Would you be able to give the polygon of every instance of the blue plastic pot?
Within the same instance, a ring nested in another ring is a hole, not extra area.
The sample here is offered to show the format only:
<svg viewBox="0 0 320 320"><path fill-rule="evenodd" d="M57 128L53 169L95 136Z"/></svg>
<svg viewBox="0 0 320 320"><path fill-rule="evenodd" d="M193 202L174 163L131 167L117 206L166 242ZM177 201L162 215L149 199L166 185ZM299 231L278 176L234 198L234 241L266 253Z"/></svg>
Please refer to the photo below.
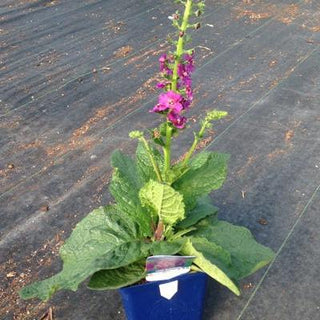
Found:
<svg viewBox="0 0 320 320"><path fill-rule="evenodd" d="M206 291L207 275L198 271L197 273L189 273L169 280L150 282L140 285L133 286L119 289L122 297L124 307L128 320L202 320L204 297ZM169 292L169 296L165 297L163 290L169 288L176 287L177 291Z"/></svg>

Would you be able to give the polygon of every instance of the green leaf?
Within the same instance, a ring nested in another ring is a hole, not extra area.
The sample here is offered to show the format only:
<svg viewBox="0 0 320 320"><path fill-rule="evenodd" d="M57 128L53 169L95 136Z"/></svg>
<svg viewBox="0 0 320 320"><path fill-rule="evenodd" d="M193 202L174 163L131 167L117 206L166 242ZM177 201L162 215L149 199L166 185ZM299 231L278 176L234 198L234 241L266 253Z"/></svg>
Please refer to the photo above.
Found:
<svg viewBox="0 0 320 320"><path fill-rule="evenodd" d="M139 190L142 184L140 177L136 174L137 168L134 160L130 157L124 154L118 150L117 150L112 153L111 158L111 163L113 168L117 168L119 172L126 177L127 181L128 179L134 187Z"/></svg>
<svg viewBox="0 0 320 320"><path fill-rule="evenodd" d="M238 271L237 278L240 279L249 275L255 272L272 261L274 257L274 253L271 249L256 242L251 232L247 228L233 225L230 223L224 221L220 221L216 224L199 230L198 232L210 240L220 244L230 252L233 258L233 264Z"/></svg>
<svg viewBox="0 0 320 320"><path fill-rule="evenodd" d="M166 146L165 145L165 144L164 140L160 137L159 138L153 137L152 139L154 143L161 146L162 147Z"/></svg>
<svg viewBox="0 0 320 320"><path fill-rule="evenodd" d="M178 191L183 195L187 208L189 209L195 206L197 198L208 194L212 191L220 188L225 180L227 173L227 162L230 155L213 152L202 152L192 159L189 170L181 177L173 183L173 188Z"/></svg>
<svg viewBox="0 0 320 320"><path fill-rule="evenodd" d="M274 257L272 250L256 242L249 230L243 227L235 226L227 222L219 221L213 216L202 220L195 226L199 229L190 233L188 237L188 242L181 252L184 254L194 255L198 258L193 262L205 272L222 284L229 288L233 292L239 296L240 292L236 285L236 281L253 273L262 267L271 262Z"/></svg>
<svg viewBox="0 0 320 320"><path fill-rule="evenodd" d="M179 229L185 229L190 227L196 224L201 220L209 216L213 216L216 217L218 212L218 208L212 205L210 197L206 196L197 200L197 203L195 208L191 210L186 212L186 218L180 222L175 226Z"/></svg>
<svg viewBox="0 0 320 320"><path fill-rule="evenodd" d="M223 269L227 267L231 262L230 254L221 247L204 239L199 238L189 237L188 241L182 251L183 255L191 255L195 256L194 263L196 265L203 271L211 277L220 283L228 288L237 295L240 295L240 291L236 284L226 273Z"/></svg>
<svg viewBox="0 0 320 320"><path fill-rule="evenodd" d="M178 221L184 219L184 204L182 195L180 194L168 185L164 184L151 180L141 189L139 194L142 205L146 207L151 209L154 213L158 215L160 220L162 220L164 224L170 225L174 225Z"/></svg>
<svg viewBox="0 0 320 320"><path fill-rule="evenodd" d="M31 284L20 291L21 297L25 299L37 297L45 301L58 290L63 289L77 290L79 284L94 273L102 269L113 269L125 266L140 260L149 255L153 243L146 243L139 234L136 225L127 215L116 210L112 207L101 207L92 212L79 223L60 250L60 255L64 263L62 271L49 279Z"/></svg>
<svg viewBox="0 0 320 320"><path fill-rule="evenodd" d="M116 289L133 284L146 277L145 266L145 259L141 262L135 263L128 266L123 267L115 269L107 270L101 270L93 274L88 285L89 289L99 290ZM179 239L172 241L159 241L150 243L150 255L173 255L179 252L185 244L187 239Z"/></svg>
<svg viewBox="0 0 320 320"><path fill-rule="evenodd" d="M176 254L181 251L187 240L186 238L179 238L174 240L158 241L153 242L150 250L150 254L153 255L172 255Z"/></svg>
<svg viewBox="0 0 320 320"><path fill-rule="evenodd" d="M88 284L88 288L95 290L105 290L116 289L134 284L141 280L145 278L146 274L145 267L143 263L135 263L130 265L116 269L108 270L101 270L93 274Z"/></svg>
<svg viewBox="0 0 320 320"><path fill-rule="evenodd" d="M133 218L139 226L141 233L145 236L150 236L151 234L152 217L144 212L139 201L139 191L142 186L142 182L137 172L137 167L134 160L133 160L128 156L123 154L117 150L112 154L111 161L114 170L110 187L110 191L117 203L116 205L119 210L125 213Z"/></svg>
<svg viewBox="0 0 320 320"><path fill-rule="evenodd" d="M183 166L181 162L178 162L178 163L172 166L172 169L171 167L169 171L168 169L167 180L168 184L172 185L173 183L186 173L189 169L184 166Z"/></svg>
<svg viewBox="0 0 320 320"><path fill-rule="evenodd" d="M141 142L139 142L138 145L136 152L137 166L138 172L142 179L144 183L150 182L148 181L150 180L157 180L157 176L155 172L147 150L146 149L145 145ZM159 169L161 170L163 166L163 158L161 154L157 149L150 147L150 149Z"/></svg>
<svg viewBox="0 0 320 320"><path fill-rule="evenodd" d="M231 276L236 279L241 279L253 273L266 265L272 261L274 257L274 254L272 250L256 242L250 231L246 228L238 226L235 226L227 222L220 221L216 223L204 225L192 233L192 237L201 237L220 246L231 254L232 262L232 267L230 271Z"/></svg>

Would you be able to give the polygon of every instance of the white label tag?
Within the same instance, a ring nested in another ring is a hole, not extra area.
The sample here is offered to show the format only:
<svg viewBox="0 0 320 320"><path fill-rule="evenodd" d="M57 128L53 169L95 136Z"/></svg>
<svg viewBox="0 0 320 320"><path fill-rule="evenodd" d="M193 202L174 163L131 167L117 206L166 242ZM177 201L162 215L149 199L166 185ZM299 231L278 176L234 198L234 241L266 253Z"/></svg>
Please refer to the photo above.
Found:
<svg viewBox="0 0 320 320"><path fill-rule="evenodd" d="M161 296L169 300L177 293L178 289L178 280L173 281L168 283L162 284L159 285L160 293Z"/></svg>

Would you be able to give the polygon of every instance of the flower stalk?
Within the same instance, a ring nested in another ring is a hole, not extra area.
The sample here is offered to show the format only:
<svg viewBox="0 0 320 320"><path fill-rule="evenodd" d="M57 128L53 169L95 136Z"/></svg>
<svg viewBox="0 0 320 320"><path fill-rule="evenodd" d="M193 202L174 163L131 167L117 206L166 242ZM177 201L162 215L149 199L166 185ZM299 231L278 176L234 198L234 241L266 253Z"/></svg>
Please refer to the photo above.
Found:
<svg viewBox="0 0 320 320"><path fill-rule="evenodd" d="M191 14L193 5L193 0L188 0L185 4L185 9L181 25L179 29L179 36L177 44L175 56L175 60L173 70L171 86L171 90L174 92L178 92L177 86L179 77L178 72L179 65L181 62L181 58L184 52L185 34L187 30L188 26L189 18ZM170 168L171 162L171 149L172 129L168 120L167 119L166 128L166 143L163 149L164 153L164 158L165 162L164 173L165 179L167 179L168 172Z"/></svg>
<svg viewBox="0 0 320 320"><path fill-rule="evenodd" d="M175 56L175 61L173 70L172 83L171 89L174 91L177 91L178 75L178 67L181 60L181 57L184 52L185 33L186 33L188 26L189 18L191 14L193 4L193 0L187 0L186 4L185 5L185 9L180 29L178 42L177 44Z"/></svg>
<svg viewBox="0 0 320 320"><path fill-rule="evenodd" d="M169 121L167 121L166 126L166 140L165 145L163 149L164 153L164 176L166 181L168 177L168 173L170 169L171 163L171 147L172 133L172 129L170 125Z"/></svg>
<svg viewBox="0 0 320 320"><path fill-rule="evenodd" d="M203 137L205 133L206 130L212 127L211 121L218 120L225 117L228 113L224 111L215 110L211 110L213 111L208 112L205 118L202 123L202 125L198 133L196 134L195 135L193 143L184 158L183 163L182 162L183 167L187 165L198 144Z"/></svg>
<svg viewBox="0 0 320 320"><path fill-rule="evenodd" d="M211 124L210 123L206 117L198 133L194 135L194 139L193 143L190 148L183 160L183 166L185 166L187 165L189 160L196 149L197 146L201 139L202 139L206 129L209 127L207 126Z"/></svg>

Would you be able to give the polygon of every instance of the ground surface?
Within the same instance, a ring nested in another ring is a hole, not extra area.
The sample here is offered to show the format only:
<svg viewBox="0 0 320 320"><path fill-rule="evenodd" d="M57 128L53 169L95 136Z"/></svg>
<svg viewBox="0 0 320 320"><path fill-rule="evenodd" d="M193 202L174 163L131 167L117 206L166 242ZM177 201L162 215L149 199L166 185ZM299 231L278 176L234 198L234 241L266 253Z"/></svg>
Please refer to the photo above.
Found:
<svg viewBox="0 0 320 320"><path fill-rule="evenodd" d="M103 0L1 0L1 64L0 175L1 179L0 306L0 319L50 319L45 315L51 307L55 319L111 319L116 320L125 319L117 291L93 293L82 286L78 292L61 292L46 304L35 300L24 302L17 297L17 290L27 283L47 276L59 270L58 249L78 221L93 208L109 201L107 186L110 175L109 155L115 147L132 153L127 133L134 129L143 129L157 124L158 117L147 112L155 103L157 93L154 89L157 57L167 49L166 35L171 29L167 19L173 10L166 7L171 1ZM318 0L208 0L202 29L194 36L197 55L197 70L194 77L196 92L194 106L190 112L195 122L204 111L213 107L227 110L230 116L216 125L214 135L207 139L207 149L231 153L229 176L224 187L212 196L220 210L220 218L249 227L259 241L275 250L277 257L272 265L241 283L243 295L237 298L214 282L210 282L204 319L283 320L314 320L320 317L320 280L318 272L320 262L319 235L320 177L320 4ZM192 129L175 148L177 156L184 152L183 143L192 140Z"/></svg>

